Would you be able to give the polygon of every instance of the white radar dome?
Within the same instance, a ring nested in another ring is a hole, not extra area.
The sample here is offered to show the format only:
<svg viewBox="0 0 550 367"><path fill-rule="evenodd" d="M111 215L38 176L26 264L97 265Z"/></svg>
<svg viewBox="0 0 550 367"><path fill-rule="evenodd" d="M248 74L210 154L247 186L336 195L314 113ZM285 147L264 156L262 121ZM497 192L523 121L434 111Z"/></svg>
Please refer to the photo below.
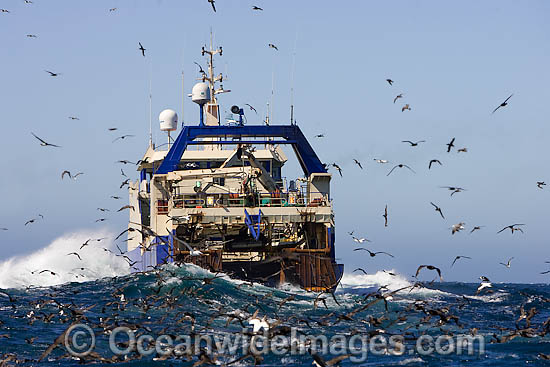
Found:
<svg viewBox="0 0 550 367"><path fill-rule="evenodd" d="M210 90L208 84L200 82L193 86L192 91L191 98L192 96L192 101L200 105L203 105L210 100Z"/></svg>
<svg viewBox="0 0 550 367"><path fill-rule="evenodd" d="M161 131L173 131L177 129L177 122L178 118L177 114L174 110L170 109L166 109L161 112L159 116L160 128Z"/></svg>

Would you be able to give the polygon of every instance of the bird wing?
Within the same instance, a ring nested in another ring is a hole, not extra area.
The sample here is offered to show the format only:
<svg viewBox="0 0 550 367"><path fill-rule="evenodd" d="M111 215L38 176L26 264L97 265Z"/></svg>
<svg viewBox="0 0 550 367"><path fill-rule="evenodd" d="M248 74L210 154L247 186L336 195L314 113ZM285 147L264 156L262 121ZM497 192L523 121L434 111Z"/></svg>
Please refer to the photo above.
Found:
<svg viewBox="0 0 550 367"><path fill-rule="evenodd" d="M499 231L498 230L497 234L500 233L509 228L509 226L505 227Z"/></svg>
<svg viewBox="0 0 550 367"><path fill-rule="evenodd" d="M393 167L387 175L388 177L394 170L394 169L398 167L398 165L397 165Z"/></svg>
<svg viewBox="0 0 550 367"><path fill-rule="evenodd" d="M426 265L420 265L417 269L415 276L416 277L417 277L419 273L422 268L426 267Z"/></svg>
<svg viewBox="0 0 550 367"><path fill-rule="evenodd" d="M381 251L373 253L376 255L377 254L385 254L393 258L394 256L388 253L383 251Z"/></svg>
<svg viewBox="0 0 550 367"><path fill-rule="evenodd" d="M72 178L71 173L68 171L66 170L62 172L61 177L63 179L65 174L68 174L69 178Z"/></svg>
<svg viewBox="0 0 550 367"><path fill-rule="evenodd" d="M413 145L415 144L411 141L407 140L406 141L402 141L402 142L408 143L412 145Z"/></svg>
<svg viewBox="0 0 550 367"><path fill-rule="evenodd" d="M503 103L507 103L507 101L514 95L512 94L507 98L506 99Z"/></svg>
<svg viewBox="0 0 550 367"><path fill-rule="evenodd" d="M414 170L407 165L403 164L403 166L407 168L413 172L414 173L416 173Z"/></svg>
<svg viewBox="0 0 550 367"><path fill-rule="evenodd" d="M31 132L32 135L41 142L45 144L49 144L46 142L42 139L37 136L33 133Z"/></svg>
<svg viewBox="0 0 550 367"><path fill-rule="evenodd" d="M495 108L492 112L493 115L501 106L500 104L499 106Z"/></svg>

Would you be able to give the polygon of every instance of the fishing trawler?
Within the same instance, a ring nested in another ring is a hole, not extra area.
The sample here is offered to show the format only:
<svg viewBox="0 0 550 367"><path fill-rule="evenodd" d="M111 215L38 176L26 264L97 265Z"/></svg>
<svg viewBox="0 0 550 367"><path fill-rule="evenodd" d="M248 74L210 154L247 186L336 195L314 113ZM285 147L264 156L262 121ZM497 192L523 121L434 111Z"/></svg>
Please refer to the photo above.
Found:
<svg viewBox="0 0 550 367"><path fill-rule="evenodd" d="M309 291L334 291L343 274L343 265L335 262L335 225L330 189L331 175L321 162L298 126L292 121L287 125L271 125L268 116L261 126L244 124L244 109L237 106L231 106L231 118L221 122L217 95L230 91L222 89L223 74L214 75L214 56L222 54L222 48L213 49L211 45L209 49L202 48L202 55L207 57L208 66L192 89L191 98L199 107L199 125L184 125L174 142L169 133L178 130L177 113L170 109L160 112L160 130L168 133L169 144L155 148L152 139L143 157L138 163L140 178L129 185L129 203L132 207L128 228L127 255L132 261L134 271L145 271L164 263L191 263L214 272L223 272L235 278L276 286L286 283L297 285ZM294 179L286 179L282 169L288 159L281 148L286 145L291 145L304 174Z"/></svg>

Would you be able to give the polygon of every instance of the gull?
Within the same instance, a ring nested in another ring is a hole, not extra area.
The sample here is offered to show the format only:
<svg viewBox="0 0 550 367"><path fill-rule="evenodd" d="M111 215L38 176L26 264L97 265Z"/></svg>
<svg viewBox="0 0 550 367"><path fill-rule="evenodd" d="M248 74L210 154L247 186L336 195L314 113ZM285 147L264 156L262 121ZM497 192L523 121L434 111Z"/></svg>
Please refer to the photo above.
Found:
<svg viewBox="0 0 550 367"><path fill-rule="evenodd" d="M113 12L117 10L116 6L115 8L111 8L110 7L109 12Z"/></svg>
<svg viewBox="0 0 550 367"><path fill-rule="evenodd" d="M200 251L193 248L186 242L174 236L174 239L183 244L189 251L189 255L193 257L200 256L204 254Z"/></svg>
<svg viewBox="0 0 550 367"><path fill-rule="evenodd" d="M80 249L84 248L84 247L89 245L89 242L93 239L89 239L85 241L80 247Z"/></svg>
<svg viewBox="0 0 550 367"><path fill-rule="evenodd" d="M446 186L442 186L439 188L445 188L451 191L452 191L451 196L452 196L456 193L458 193L464 191L465 191L465 189L458 187Z"/></svg>
<svg viewBox="0 0 550 367"><path fill-rule="evenodd" d="M430 160L429 164L429 168L430 170L433 163L438 163L439 165L443 165L442 164L439 160L435 159L431 159L433 160Z"/></svg>
<svg viewBox="0 0 550 367"><path fill-rule="evenodd" d="M313 137L317 138L324 138L324 134L318 134Z"/></svg>
<svg viewBox="0 0 550 367"><path fill-rule="evenodd" d="M77 174L73 175L72 175L70 171L66 170L64 170L61 175L62 180L66 174L67 175L74 180L76 180L78 176L84 174L83 172L78 172Z"/></svg>
<svg viewBox="0 0 550 367"><path fill-rule="evenodd" d="M352 272L360 271L364 273L366 275L370 275L362 268L357 268Z"/></svg>
<svg viewBox="0 0 550 367"><path fill-rule="evenodd" d="M378 162L376 163L385 164L390 162L388 160L380 159L374 159L374 161Z"/></svg>
<svg viewBox="0 0 550 367"><path fill-rule="evenodd" d="M141 52L143 56L144 57L145 57L145 53L146 49L144 48L140 42L138 42L140 47L138 48Z"/></svg>
<svg viewBox="0 0 550 367"><path fill-rule="evenodd" d="M274 49L278 51L278 50L277 46L273 45L275 44L269 43L268 46L269 47Z"/></svg>
<svg viewBox="0 0 550 367"><path fill-rule="evenodd" d="M50 74L50 76L55 77L62 74L58 73L55 73L47 70L44 71Z"/></svg>
<svg viewBox="0 0 550 367"><path fill-rule="evenodd" d="M394 81L390 79L386 79L386 80L390 86L394 83Z"/></svg>
<svg viewBox="0 0 550 367"><path fill-rule="evenodd" d="M363 238L358 238L354 236L352 236L353 240L358 243L371 242L371 241L367 239L362 237Z"/></svg>
<svg viewBox="0 0 550 367"><path fill-rule="evenodd" d="M111 196L110 198L117 200L121 199L121 197L117 196Z"/></svg>
<svg viewBox="0 0 550 367"><path fill-rule="evenodd" d="M48 270L46 269L41 271L37 274L41 274L45 272L49 272L50 274L55 276L56 275L58 274L50 270ZM34 272L31 272L31 274L34 274Z"/></svg>
<svg viewBox="0 0 550 367"><path fill-rule="evenodd" d="M114 127L112 128L108 128L108 131L115 131L119 129L115 127Z"/></svg>
<svg viewBox="0 0 550 367"><path fill-rule="evenodd" d="M421 269L425 268L429 270L435 270L438 274L441 282L443 279L441 275L441 270L438 268L432 265L420 265L417 269L415 276L415 278L417 277Z"/></svg>
<svg viewBox="0 0 550 367"><path fill-rule="evenodd" d="M113 143L120 139L122 140L128 137L134 137L134 135L128 134L120 136L113 140Z"/></svg>
<svg viewBox="0 0 550 367"><path fill-rule="evenodd" d="M108 220L105 218L101 218L94 221L97 223L98 222L102 222Z"/></svg>
<svg viewBox="0 0 550 367"><path fill-rule="evenodd" d="M537 183L536 183L538 188L543 189L543 187L541 187L546 185L547 184L543 181L537 181Z"/></svg>
<svg viewBox="0 0 550 367"><path fill-rule="evenodd" d="M369 253L370 257L374 257L378 254L385 254L393 258L394 256L386 252L381 251L377 252L373 252L365 248L356 248L358 249L354 249L354 251L367 251Z"/></svg>
<svg viewBox="0 0 550 367"><path fill-rule="evenodd" d="M434 206L435 210L435 211L439 212L442 218L445 219L445 218L440 207L439 207L435 204L432 202L429 203L433 206Z"/></svg>
<svg viewBox="0 0 550 367"><path fill-rule="evenodd" d="M483 227L485 226L475 226L470 232L470 234L477 230L479 230Z"/></svg>
<svg viewBox="0 0 550 367"><path fill-rule="evenodd" d="M512 267L511 266L511 260L515 259L514 258L513 256L512 258L508 259L507 263L501 263L503 262L498 263L508 268Z"/></svg>
<svg viewBox="0 0 550 367"><path fill-rule="evenodd" d="M38 37L34 34L27 34L26 37L31 38L36 38Z"/></svg>
<svg viewBox="0 0 550 367"><path fill-rule="evenodd" d="M508 103L507 103L509 99L514 95L512 93L508 98L493 110L492 114L494 114L499 108L507 106Z"/></svg>
<svg viewBox="0 0 550 367"><path fill-rule="evenodd" d="M360 167L359 168L363 169L362 165L361 164L358 160L354 158L353 160L355 164L356 164Z"/></svg>
<svg viewBox="0 0 550 367"><path fill-rule="evenodd" d="M41 144L39 145L46 147L46 146L59 147L60 149L60 146L48 143L34 134L34 133L31 132L31 133L35 138L41 142Z"/></svg>
<svg viewBox="0 0 550 367"><path fill-rule="evenodd" d="M9 230L7 229L9 228L1 227L0 230L5 231Z"/></svg>
<svg viewBox="0 0 550 367"><path fill-rule="evenodd" d="M0 9L0 12L5 13L10 13L10 11L6 9Z"/></svg>
<svg viewBox="0 0 550 367"><path fill-rule="evenodd" d="M506 230L506 229L510 229L513 235L514 231L519 231L523 233L523 230L518 226L522 226L526 224L514 224L505 227L499 231L498 230L497 234L502 232Z"/></svg>
<svg viewBox="0 0 550 367"><path fill-rule="evenodd" d="M490 282L489 278L488 278L485 276L481 276L478 278L484 282Z"/></svg>
<svg viewBox="0 0 550 367"><path fill-rule="evenodd" d="M406 111L404 110L408 110L410 111L411 109L409 105L410 104L405 104L402 108L402 112Z"/></svg>
<svg viewBox="0 0 550 367"><path fill-rule="evenodd" d="M333 163L332 166L337 169L341 177L343 177L342 174L342 170L340 166L335 163Z"/></svg>
<svg viewBox="0 0 550 367"><path fill-rule="evenodd" d="M245 105L249 107L250 109L251 110L255 112L257 115L257 110L251 105L247 103Z"/></svg>
<svg viewBox="0 0 550 367"><path fill-rule="evenodd" d="M202 67L199 63L195 62L194 62L199 68L199 73L203 74L204 75L206 74Z"/></svg>
<svg viewBox="0 0 550 367"><path fill-rule="evenodd" d="M395 166L389 171L390 172L386 175L388 176L397 168L401 168L405 167L414 173L416 173L413 169L408 166L404 164L399 164Z"/></svg>
<svg viewBox="0 0 550 367"><path fill-rule="evenodd" d="M121 171L121 175L125 177L127 177L127 176L123 170L124 169L120 169Z"/></svg>
<svg viewBox="0 0 550 367"><path fill-rule="evenodd" d="M471 257L459 255L460 256L456 256L452 263L451 268L455 263L456 261L462 258L469 259L471 259Z"/></svg>
<svg viewBox="0 0 550 367"><path fill-rule="evenodd" d="M550 273L550 270L543 272L539 273L541 274L546 274Z"/></svg>
<svg viewBox="0 0 550 367"><path fill-rule="evenodd" d="M461 148L457 150L458 153L462 152L466 153L464 152L468 152L468 150L465 146L464 148Z"/></svg>
<svg viewBox="0 0 550 367"><path fill-rule="evenodd" d="M385 207L384 214L382 216L384 217L385 221L385 222L384 226L387 227L388 225L388 215L387 204Z"/></svg>
<svg viewBox="0 0 550 367"><path fill-rule="evenodd" d="M78 257L80 261L81 260L82 260L79 254L75 252L70 252L72 253L67 254L67 256L72 255L74 255Z"/></svg>
<svg viewBox="0 0 550 367"><path fill-rule="evenodd" d="M126 205L122 207L116 212L119 212L126 209L132 209L132 211L136 211L135 210L134 206L130 205Z"/></svg>
<svg viewBox="0 0 550 367"><path fill-rule="evenodd" d="M421 141L414 142L407 140L406 141L402 141L402 142L407 143L409 143L411 147L419 146L417 145L420 143L425 142L425 140L421 140Z"/></svg>
<svg viewBox="0 0 550 367"><path fill-rule="evenodd" d="M80 120L78 117L72 116L67 117L72 120Z"/></svg>
<svg viewBox="0 0 550 367"><path fill-rule="evenodd" d="M464 225L466 224L464 222L460 222L456 224L454 224L451 228L453 236L456 232L462 231L461 230L465 229Z"/></svg>
<svg viewBox="0 0 550 367"><path fill-rule="evenodd" d="M264 9L257 6L252 6L252 10L260 11L264 11L262 10Z"/></svg>
<svg viewBox="0 0 550 367"><path fill-rule="evenodd" d="M27 4L31 4L34 2L30 0L24 0L24 3Z"/></svg>
<svg viewBox="0 0 550 367"><path fill-rule="evenodd" d="M398 95L394 98L393 102L395 105L396 101L400 98L403 98L403 93L402 93Z"/></svg>
<svg viewBox="0 0 550 367"><path fill-rule="evenodd" d="M119 188L121 189L123 187L127 185L129 185L129 183L130 179L125 179L127 180L124 180L121 184Z"/></svg>
<svg viewBox="0 0 550 367"><path fill-rule="evenodd" d="M216 12L215 3L214 5L215 1L216 0L207 0L211 5L213 9L214 12Z"/></svg>
<svg viewBox="0 0 550 367"><path fill-rule="evenodd" d="M132 162L127 160L120 160L114 163L130 164L136 164Z"/></svg>

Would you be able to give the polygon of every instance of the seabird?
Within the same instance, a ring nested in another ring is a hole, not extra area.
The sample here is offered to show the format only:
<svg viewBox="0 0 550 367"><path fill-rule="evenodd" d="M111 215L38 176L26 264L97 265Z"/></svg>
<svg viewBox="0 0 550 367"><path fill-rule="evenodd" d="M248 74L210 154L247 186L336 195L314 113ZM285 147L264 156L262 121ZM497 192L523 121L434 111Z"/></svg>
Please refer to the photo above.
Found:
<svg viewBox="0 0 550 367"><path fill-rule="evenodd" d="M508 103L507 103L509 99L514 95L512 93L508 98L493 110L492 114L494 114L499 108L507 106Z"/></svg>
<svg viewBox="0 0 550 367"><path fill-rule="evenodd" d="M456 261L462 258L469 259L471 259L471 257L459 255L460 256L456 256L452 263L451 268L455 263Z"/></svg>
<svg viewBox="0 0 550 367"><path fill-rule="evenodd" d="M257 115L257 110L251 105L247 103L245 105L249 107L250 109L251 110L255 112Z"/></svg>
<svg viewBox="0 0 550 367"><path fill-rule="evenodd" d="M526 224L514 224L505 227L499 231L498 230L497 234L502 232L506 230L506 229L510 229L513 235L514 231L519 231L523 233L523 230L518 226L522 226Z"/></svg>
<svg viewBox="0 0 550 367"><path fill-rule="evenodd" d="M464 222L460 222L456 224L454 224L451 228L453 236L456 232L462 231L461 230L465 229L464 225L466 224Z"/></svg>
<svg viewBox="0 0 550 367"><path fill-rule="evenodd" d="M211 5L214 12L216 12L215 4L215 0L207 0Z"/></svg>
<svg viewBox="0 0 550 367"><path fill-rule="evenodd" d="M415 278L418 276L421 269L425 268L429 270L435 270L438 274L440 278L440 282L441 281L443 280L440 269L432 265L420 265L417 269L415 276Z"/></svg>
<svg viewBox="0 0 550 367"><path fill-rule="evenodd" d="M278 51L278 50L277 46L273 45L275 44L269 43L268 46L269 47L274 49Z"/></svg>
<svg viewBox="0 0 550 367"><path fill-rule="evenodd" d="M405 104L402 108L402 112L404 112L406 110L411 110L410 106L408 105L410 104Z"/></svg>
<svg viewBox="0 0 550 367"><path fill-rule="evenodd" d="M445 145L447 145L447 152L449 153L454 145L455 138L453 137L451 141Z"/></svg>
<svg viewBox="0 0 550 367"><path fill-rule="evenodd" d="M56 73L46 70L45 71L51 75L49 76L55 77L62 74L59 73Z"/></svg>
<svg viewBox="0 0 550 367"><path fill-rule="evenodd" d="M399 164L395 166L389 171L390 172L386 175L388 176L397 168L402 168L404 167L408 169L414 173L416 173L413 169L408 166L404 164Z"/></svg>
<svg viewBox="0 0 550 367"><path fill-rule="evenodd" d="M34 133L31 132L31 133L35 138L41 142L41 144L40 145L45 147L48 146L56 147L60 147L60 146L48 143L34 134Z"/></svg>
<svg viewBox="0 0 550 367"><path fill-rule="evenodd" d="M547 184L543 181L537 181L537 183L536 183L538 188L543 189L543 187L541 187L546 185Z"/></svg>
<svg viewBox="0 0 550 367"><path fill-rule="evenodd" d="M360 167L359 168L363 169L362 165L361 164L358 160L354 158L353 160L355 164L356 164Z"/></svg>
<svg viewBox="0 0 550 367"><path fill-rule="evenodd" d="M374 257L378 254L385 254L393 258L394 256L386 252L381 251L377 252L373 252L365 248L361 248L363 247L359 248L353 250L355 251L367 251L369 253L370 257Z"/></svg>
<svg viewBox="0 0 550 367"><path fill-rule="evenodd" d="M425 140L417 141L418 142L413 142L409 140L405 140L407 141L403 141L401 142L408 143L409 143L411 147L419 146L417 145L420 143L425 142Z"/></svg>
<svg viewBox="0 0 550 367"><path fill-rule="evenodd" d="M261 11L263 11L263 8L256 6L252 6L252 10Z"/></svg>
<svg viewBox="0 0 550 367"><path fill-rule="evenodd" d="M393 102L395 105L396 101L400 98L403 98L403 94L402 93L398 95L394 98Z"/></svg>
<svg viewBox="0 0 550 367"><path fill-rule="evenodd" d="M390 86L394 83L394 81L390 79L386 79L386 80Z"/></svg>
<svg viewBox="0 0 550 367"><path fill-rule="evenodd" d="M145 52L146 50L141 43L142 42L138 42L139 44L139 48L138 48L141 52L143 56L144 58L145 56Z"/></svg>
<svg viewBox="0 0 550 367"><path fill-rule="evenodd" d="M513 256L512 258L508 259L507 263L501 263L503 262L498 263L508 268L512 267L511 266L511 260L515 259L514 258Z"/></svg>
<svg viewBox="0 0 550 367"><path fill-rule="evenodd" d="M384 214L382 216L384 217L385 221L385 222L384 226L387 227L388 225L388 213L387 204L385 207Z"/></svg>

